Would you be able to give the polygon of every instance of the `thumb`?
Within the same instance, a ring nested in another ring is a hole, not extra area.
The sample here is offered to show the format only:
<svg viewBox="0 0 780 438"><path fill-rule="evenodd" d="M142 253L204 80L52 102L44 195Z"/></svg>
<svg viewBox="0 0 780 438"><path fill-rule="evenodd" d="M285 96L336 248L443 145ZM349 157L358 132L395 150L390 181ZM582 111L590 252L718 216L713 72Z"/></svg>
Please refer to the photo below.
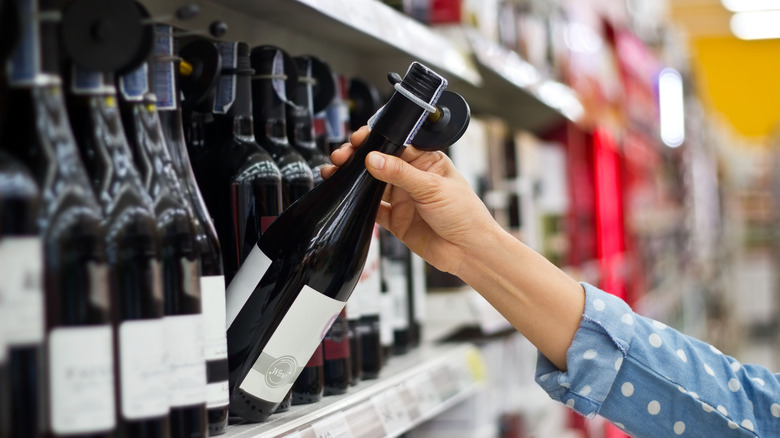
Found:
<svg viewBox="0 0 780 438"><path fill-rule="evenodd" d="M416 168L401 158L377 152L370 152L366 159L366 167L371 175L380 180L398 187L409 193L411 197L419 201L426 193L430 191L430 187L433 182L430 174L422 170Z"/></svg>

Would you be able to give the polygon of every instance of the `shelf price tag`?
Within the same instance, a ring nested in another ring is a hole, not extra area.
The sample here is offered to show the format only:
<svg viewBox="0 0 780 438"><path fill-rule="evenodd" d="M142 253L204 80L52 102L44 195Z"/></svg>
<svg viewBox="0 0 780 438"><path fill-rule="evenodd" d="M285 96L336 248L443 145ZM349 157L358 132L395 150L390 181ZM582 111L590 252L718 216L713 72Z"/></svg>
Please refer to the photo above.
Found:
<svg viewBox="0 0 780 438"><path fill-rule="evenodd" d="M410 416L397 389L393 388L383 393L372 397L372 402L379 417L383 424L386 434L391 436L404 431L411 427L412 423Z"/></svg>
<svg viewBox="0 0 780 438"><path fill-rule="evenodd" d="M410 380L407 384L407 387L414 396L421 416L424 416L438 408L442 401L442 399L432 379L431 373L424 373Z"/></svg>
<svg viewBox="0 0 780 438"><path fill-rule="evenodd" d="M353 435L344 415L342 412L338 412L322 420L312 424L312 428L314 431L317 438L353 438Z"/></svg>

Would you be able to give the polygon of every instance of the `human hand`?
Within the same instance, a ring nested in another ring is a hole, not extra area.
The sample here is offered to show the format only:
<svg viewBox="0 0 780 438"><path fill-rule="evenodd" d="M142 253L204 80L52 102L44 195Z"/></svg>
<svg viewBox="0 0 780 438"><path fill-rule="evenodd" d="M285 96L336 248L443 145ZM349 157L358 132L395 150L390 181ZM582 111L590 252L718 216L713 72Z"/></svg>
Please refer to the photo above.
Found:
<svg viewBox="0 0 780 438"><path fill-rule="evenodd" d="M390 231L411 249L439 270L458 275L469 256L479 253L480 245L484 245L486 235L503 231L490 214L486 207L443 152L424 152L412 147L407 148L400 158L376 152L368 154L365 165L370 174L379 180L388 183L377 216L377 223ZM350 141L332 153L331 158L334 166L322 169L323 177L328 178L350 158L369 133L368 127L363 126L351 136Z"/></svg>

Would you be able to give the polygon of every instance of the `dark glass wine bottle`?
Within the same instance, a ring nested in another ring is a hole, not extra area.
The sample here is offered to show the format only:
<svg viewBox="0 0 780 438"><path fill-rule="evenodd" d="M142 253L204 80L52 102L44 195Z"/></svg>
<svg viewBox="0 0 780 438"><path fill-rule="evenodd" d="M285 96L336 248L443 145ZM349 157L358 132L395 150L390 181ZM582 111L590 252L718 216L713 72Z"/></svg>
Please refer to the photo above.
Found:
<svg viewBox="0 0 780 438"><path fill-rule="evenodd" d="M292 405L310 404L320 401L324 393L324 357L323 346L321 342L317 347L300 372L300 374L291 387L291 401Z"/></svg>
<svg viewBox="0 0 780 438"><path fill-rule="evenodd" d="M115 346L118 435L128 437L137 436L168 437L168 410L163 315L163 303L157 227L151 199L143 186L127 142L119 111L113 75L88 70L66 61L64 71L68 72L69 92L66 99L72 127L94 192L102 208L108 263L111 269L111 291L114 304Z"/></svg>
<svg viewBox="0 0 780 438"><path fill-rule="evenodd" d="M418 255L410 251L409 255L407 272L409 272L408 280L409 300L409 311L410 319L409 332L410 348L415 348L419 346L422 341L423 329L426 307L427 290L426 286L425 267L425 261Z"/></svg>
<svg viewBox="0 0 780 438"><path fill-rule="evenodd" d="M342 310L360 276L367 254L377 211L385 186L369 174L364 165L365 155L374 150L399 156L425 120L427 111L404 95L397 91L378 115L367 138L351 159L331 177L298 200L277 218L262 237L228 288L228 295L247 297L228 331L229 358L231 363L231 411L251 421L264 421L284 396L309 358ZM414 63L398 86L424 102L434 102L447 83L442 77L418 63Z"/></svg>
<svg viewBox="0 0 780 438"><path fill-rule="evenodd" d="M294 105L287 105L286 120L288 141L305 159L312 171L314 184L317 185L323 181L321 171L323 167L331 164L329 157L316 145L313 122L314 114L314 84L318 81L332 80L332 75L326 65L321 61L309 56L294 57L298 72L298 84L295 92L291 99ZM320 67L322 77L313 77L313 65L316 61Z"/></svg>
<svg viewBox="0 0 780 438"><path fill-rule="evenodd" d="M180 96L176 78L177 64L174 56L176 52L172 27L164 25L156 25L155 59L153 65L158 112L163 134L170 153L173 166L186 198L186 206L194 220L195 248L201 267L200 285L204 332L204 356L206 361L207 391L206 396L209 436L226 434L229 403L225 305L225 282L220 244L208 211L198 188L189 160L184 138Z"/></svg>
<svg viewBox="0 0 780 438"><path fill-rule="evenodd" d="M351 368L350 331L345 309L335 318L323 341L323 351L324 395L336 395L346 393L351 383L352 372Z"/></svg>
<svg viewBox="0 0 780 438"><path fill-rule="evenodd" d="M165 341L169 370L167 378L171 436L201 437L207 435L206 396L206 367L203 352L203 335L200 288L200 265L195 243L193 220L186 207L186 199L170 158L156 107L156 96L148 91L153 89L153 79L149 77L148 63L144 63L140 68L119 78L122 118L134 158L145 188L152 198L160 241L161 264L163 281Z"/></svg>
<svg viewBox="0 0 780 438"><path fill-rule="evenodd" d="M255 73L251 85L255 137L258 144L269 152L277 164L282 176L282 206L283 210L313 188L313 174L305 159L290 145L287 135L286 107L289 101L285 87L285 75L294 76L289 70L296 66L284 62L285 54L281 49L271 46L261 46L251 49L251 67Z"/></svg>
<svg viewBox="0 0 780 438"><path fill-rule="evenodd" d="M320 147L329 156L332 151L339 148L343 143L347 142L351 133L350 124L349 98L348 93L349 82L345 74L334 74L335 93L335 97L325 110L320 113L320 117L322 117L323 133L321 134Z"/></svg>
<svg viewBox="0 0 780 438"><path fill-rule="evenodd" d="M361 276L349 302L354 301L358 304L360 311L360 319L352 322L360 342L361 358L360 362L362 375L367 380L378 378L384 362L384 357L381 339L381 304L382 300L381 261L379 234L379 228L376 224L372 233L366 260Z"/></svg>
<svg viewBox="0 0 780 438"><path fill-rule="evenodd" d="M255 142L252 108L249 57L249 47L244 43L217 43L222 56L224 72L220 77L212 122L205 124L205 143L212 161L212 166L197 175L199 181L205 181L215 192L213 204L208 206L213 215L218 235L221 241L226 277L228 284L251 251L259 237L282 210L282 189L281 174L272 157ZM229 327L237 311L228 300L227 307L227 323Z"/></svg>
<svg viewBox="0 0 780 438"><path fill-rule="evenodd" d="M380 232L382 259L382 274L389 296L390 313L391 317L390 326L393 332L392 355L399 355L407 353L410 347L409 314L408 274L409 249L397 238L385 228L380 228Z"/></svg>
<svg viewBox="0 0 780 438"><path fill-rule="evenodd" d="M51 436L110 436L115 426L113 352L109 289L101 213L93 195L77 150L66 112L58 66L57 24L37 18L56 8L54 2L42 1L39 10L36 0L20 0L17 4L21 19L22 37L8 63L8 104L10 108L3 123L6 127L1 143L23 160L30 169L41 191L41 203L34 222L42 239L17 239L10 263L21 266L1 265L22 289L21 294L32 296L43 281L45 310L46 332L46 365L37 360L24 363L25 368L13 371L22 384L29 384L30 394L17 393L20 417L12 436L38 436L38 421L48 412L47 434ZM46 409L34 405L38 386L46 388ZM39 368L46 370L46 378L33 377ZM15 243L4 238L3 246ZM37 269L43 265L43 276ZM29 332L26 336L40 336Z"/></svg>

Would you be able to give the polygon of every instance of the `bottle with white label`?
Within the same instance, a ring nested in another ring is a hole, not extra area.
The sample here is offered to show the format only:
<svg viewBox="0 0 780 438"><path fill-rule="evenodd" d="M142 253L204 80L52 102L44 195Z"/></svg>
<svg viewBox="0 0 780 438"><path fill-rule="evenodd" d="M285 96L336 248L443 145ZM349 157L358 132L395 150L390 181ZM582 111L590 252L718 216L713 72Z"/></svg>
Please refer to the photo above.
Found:
<svg viewBox="0 0 780 438"><path fill-rule="evenodd" d="M203 322L201 310L200 279L200 263L195 247L195 236L192 217L186 207L187 201L170 157L156 107L157 98L153 93L153 72L145 62L141 67L119 78L122 117L134 158L145 188L152 198L160 243L165 339L165 352L168 370L166 377L170 410L170 426L171 436L207 437L206 392L206 367L203 349Z"/></svg>
<svg viewBox="0 0 780 438"><path fill-rule="evenodd" d="M384 361L381 343L380 323L382 294L381 289L381 273L380 268L381 260L379 234L379 226L375 224L372 234L365 264L359 280L347 305L348 317L352 301L359 307L360 318L353 323L355 330L360 341L361 363L362 378L369 380L378 378Z"/></svg>
<svg viewBox="0 0 780 438"><path fill-rule="evenodd" d="M95 199L78 153L65 108L58 63L57 24L37 19L56 8L54 2L29 0L21 0L17 2L23 36L8 62L8 104L10 108L3 123L5 127L1 143L23 160L30 169L40 189L42 200L35 220L41 239L31 235L0 239L0 263L3 280L17 296L20 314L13 315L10 325L21 322L19 344L37 345L44 336L40 326L41 304L45 308L46 364L32 362L29 354L20 365L25 368L13 371L25 383L25 375L39 367L46 371L46 379L38 377L34 384L46 389L46 407L31 405L36 393L35 386L26 387L32 394L18 394L20 411L13 413L12 436L39 436L39 424L28 424L27 417L37 422L48 412L45 429L48 436L111 436L115 427L113 348L108 277L101 211Z"/></svg>
<svg viewBox="0 0 780 438"><path fill-rule="evenodd" d="M391 344L393 355L401 355L407 353L410 347L410 313L408 287L408 263L410 251L403 243L385 228L380 228L382 260L382 276L388 298L388 302L390 319L389 324L393 340Z"/></svg>
<svg viewBox="0 0 780 438"><path fill-rule="evenodd" d="M228 313L235 315L229 322L228 336L231 392L231 411L249 420L262 422L270 415L285 395L302 368L340 313L358 281L366 259L377 212L386 185L369 175L364 165L365 157L371 150L400 155L426 119L427 110L419 104L433 105L446 85L444 78L418 63L413 63L390 99L376 119L371 132L351 160L330 177L285 210L268 229L228 287Z"/></svg>
<svg viewBox="0 0 780 438"><path fill-rule="evenodd" d="M120 436L135 436L164 437L169 429L164 336L162 284L160 274L159 241L151 197L144 188L128 145L119 110L113 74L91 71L67 61L64 68L69 90L66 99L72 127L94 192L102 208L104 228L108 231L105 239L110 275L112 300L114 305L116 381L117 431Z"/></svg>
<svg viewBox="0 0 780 438"><path fill-rule="evenodd" d="M220 244L210 216L197 185L190 163L184 137L179 87L176 82L180 65L174 58L177 40L173 39L173 29L166 25L156 25L155 58L153 64L158 112L162 128L175 171L180 180L187 201L186 206L194 221L195 247L201 266L200 285L204 332L204 354L207 370L207 392L206 396L209 436L226 434L228 415L228 380L225 304L225 282Z"/></svg>

